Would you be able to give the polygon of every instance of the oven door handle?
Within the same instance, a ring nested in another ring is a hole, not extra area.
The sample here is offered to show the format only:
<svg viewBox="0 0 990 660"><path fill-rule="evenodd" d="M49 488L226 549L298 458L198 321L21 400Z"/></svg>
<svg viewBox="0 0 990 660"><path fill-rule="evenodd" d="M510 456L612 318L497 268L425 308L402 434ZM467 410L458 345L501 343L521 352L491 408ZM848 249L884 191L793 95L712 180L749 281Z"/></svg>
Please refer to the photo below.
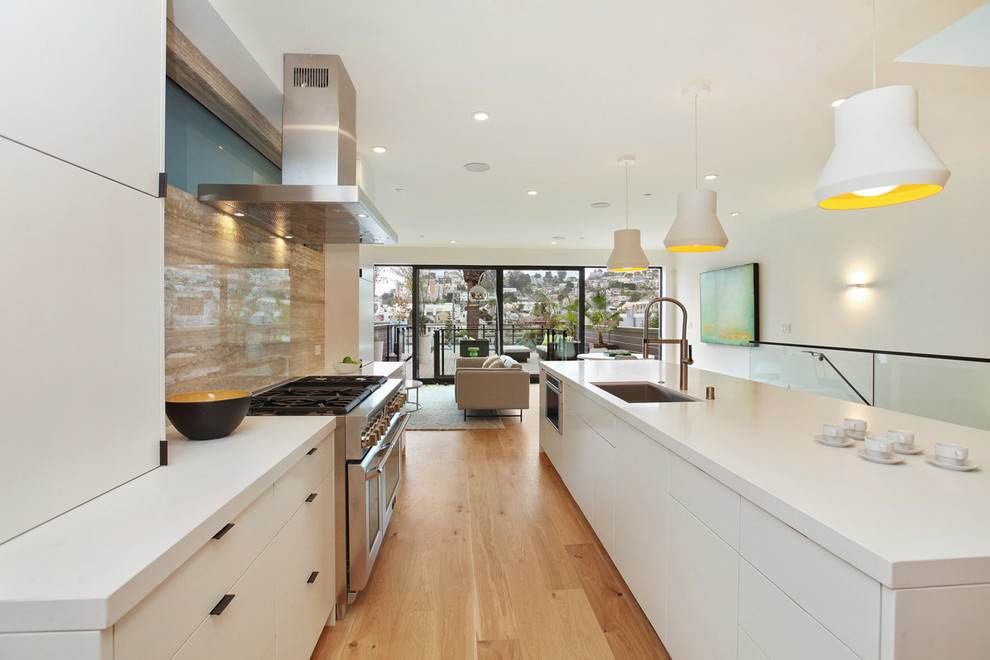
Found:
<svg viewBox="0 0 990 660"><path fill-rule="evenodd" d="M412 412L403 412L399 416L390 426L389 436L393 437L403 432L412 416ZM391 445L393 441L389 443Z"/></svg>
<svg viewBox="0 0 990 660"><path fill-rule="evenodd" d="M383 472L382 468L389 458L394 445L395 445L395 439L389 442L380 446L376 453L377 462L374 467L370 467L365 474L365 480L370 481L378 478L382 476ZM412 413L402 413L395 422L390 425L388 436L394 438L404 430Z"/></svg>

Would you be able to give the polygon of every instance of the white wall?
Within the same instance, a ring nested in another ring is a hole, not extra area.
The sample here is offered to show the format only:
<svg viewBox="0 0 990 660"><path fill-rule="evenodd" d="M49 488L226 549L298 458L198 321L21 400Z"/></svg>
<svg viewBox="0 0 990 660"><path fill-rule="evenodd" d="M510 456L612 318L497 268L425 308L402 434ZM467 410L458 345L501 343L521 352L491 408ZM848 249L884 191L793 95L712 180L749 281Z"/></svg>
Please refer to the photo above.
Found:
<svg viewBox="0 0 990 660"><path fill-rule="evenodd" d="M325 363L328 367L348 356L356 360L364 355L360 354L361 338L359 328L360 309L359 298L359 283L360 253L358 245L324 245L325 261Z"/></svg>
<svg viewBox="0 0 990 660"><path fill-rule="evenodd" d="M985 255L990 239L985 187L990 173L990 153L986 149L949 164L952 175L944 191L933 197L901 205L861 211L826 211L813 207L795 215L752 224L743 218L722 220L730 241L727 249L719 253L678 255L676 296L687 304L690 314L697 318L699 275L703 271L752 262L760 263L760 338L766 341L982 357L990 357L987 330L990 324L987 284L990 280L990 259ZM700 343L699 325L695 323L690 333L697 367L734 375L747 376L749 349ZM859 273L872 284L863 300L856 300L853 292L842 288ZM779 331L784 322L792 325L790 335Z"/></svg>

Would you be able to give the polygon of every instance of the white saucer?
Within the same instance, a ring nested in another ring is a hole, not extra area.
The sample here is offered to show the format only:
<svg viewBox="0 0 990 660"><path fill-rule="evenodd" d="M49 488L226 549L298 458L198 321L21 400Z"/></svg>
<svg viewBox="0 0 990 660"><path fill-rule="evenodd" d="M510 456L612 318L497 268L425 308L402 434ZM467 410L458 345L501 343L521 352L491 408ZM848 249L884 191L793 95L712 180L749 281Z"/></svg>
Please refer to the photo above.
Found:
<svg viewBox="0 0 990 660"><path fill-rule="evenodd" d="M980 464L969 460L967 460L961 465L959 465L943 462L934 456L925 455L925 458L928 462L941 468L957 471L971 471L980 468Z"/></svg>
<svg viewBox="0 0 990 660"><path fill-rule="evenodd" d="M819 443L827 446L834 447L840 447L840 448L852 446L855 444L853 440L847 439L840 443L828 441L825 436L818 434L820 435L815 435L815 440Z"/></svg>
<svg viewBox="0 0 990 660"><path fill-rule="evenodd" d="M919 446L914 446L912 449L906 450L897 449L896 445L892 445L892 451L898 454L907 455L916 455L922 453L924 450L924 448Z"/></svg>
<svg viewBox="0 0 990 660"><path fill-rule="evenodd" d="M884 459L885 458L878 458L868 455L865 450L860 450L856 453L861 457L869 461L877 463L889 465L901 463L906 460L903 455L899 455Z"/></svg>

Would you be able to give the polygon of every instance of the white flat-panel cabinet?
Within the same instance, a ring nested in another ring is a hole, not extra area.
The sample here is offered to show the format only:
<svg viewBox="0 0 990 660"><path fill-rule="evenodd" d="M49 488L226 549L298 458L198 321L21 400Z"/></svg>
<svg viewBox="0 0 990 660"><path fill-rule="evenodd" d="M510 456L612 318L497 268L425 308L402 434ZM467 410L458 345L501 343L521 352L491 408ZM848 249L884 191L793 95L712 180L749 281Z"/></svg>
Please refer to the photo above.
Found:
<svg viewBox="0 0 990 660"><path fill-rule="evenodd" d="M163 170L165 1L159 0L88 0L82 3L59 0L4 0L0 27L0 84L4 99L0 106L0 135L154 196L158 188L158 173ZM58 230L47 224L54 237L69 224L74 200L68 192L51 184L45 196L30 200L45 207L51 216L63 219Z"/></svg>
<svg viewBox="0 0 990 660"><path fill-rule="evenodd" d="M5 190L17 191L4 196L3 224L9 236L0 243L0 277L4 283L4 321L0 324L3 370L0 392L5 407L0 419L0 501L9 503L0 519L0 543L158 466L159 443L163 436L163 256L162 201L0 138L0 180ZM11 61L29 65L22 57Z"/></svg>
<svg viewBox="0 0 990 660"><path fill-rule="evenodd" d="M740 628L738 631L738 647L737 660L770 660L748 635Z"/></svg>
<svg viewBox="0 0 990 660"><path fill-rule="evenodd" d="M590 461L592 469L592 479L593 501L590 522L606 551L611 555L615 552L614 519L614 495L616 462L616 450L611 444L592 430L591 439L593 443L590 453Z"/></svg>
<svg viewBox="0 0 990 660"><path fill-rule="evenodd" d="M668 607L666 636L662 639L671 657L680 660L715 660L737 658L737 618L739 563L738 554L709 528L673 498L668 496Z"/></svg>
<svg viewBox="0 0 990 660"><path fill-rule="evenodd" d="M669 451L655 441L618 418L615 424L615 455L616 475L614 489L614 550L610 550L610 555L634 596L660 637L665 639L667 608L667 490Z"/></svg>
<svg viewBox="0 0 990 660"><path fill-rule="evenodd" d="M771 660L787 660L798 658L805 660L858 660L857 655L745 560L741 559L739 563L739 619L740 637L743 633Z"/></svg>
<svg viewBox="0 0 990 660"><path fill-rule="evenodd" d="M575 409L565 405L563 416L563 434L560 441L559 457L553 463L575 501L584 514L607 551L611 554L614 550L614 511L615 447L582 418Z"/></svg>

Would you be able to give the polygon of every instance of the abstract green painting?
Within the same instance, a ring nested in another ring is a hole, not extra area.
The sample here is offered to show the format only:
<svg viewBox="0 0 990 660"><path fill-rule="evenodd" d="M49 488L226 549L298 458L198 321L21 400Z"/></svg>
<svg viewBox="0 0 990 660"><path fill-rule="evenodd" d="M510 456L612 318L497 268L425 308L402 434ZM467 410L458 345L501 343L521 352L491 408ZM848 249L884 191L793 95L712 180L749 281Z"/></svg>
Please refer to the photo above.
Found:
<svg viewBox="0 0 990 660"><path fill-rule="evenodd" d="M701 325L701 338L702 342L747 346L758 340L759 319L758 314L758 264L752 263L739 266L701 273L700 278Z"/></svg>

